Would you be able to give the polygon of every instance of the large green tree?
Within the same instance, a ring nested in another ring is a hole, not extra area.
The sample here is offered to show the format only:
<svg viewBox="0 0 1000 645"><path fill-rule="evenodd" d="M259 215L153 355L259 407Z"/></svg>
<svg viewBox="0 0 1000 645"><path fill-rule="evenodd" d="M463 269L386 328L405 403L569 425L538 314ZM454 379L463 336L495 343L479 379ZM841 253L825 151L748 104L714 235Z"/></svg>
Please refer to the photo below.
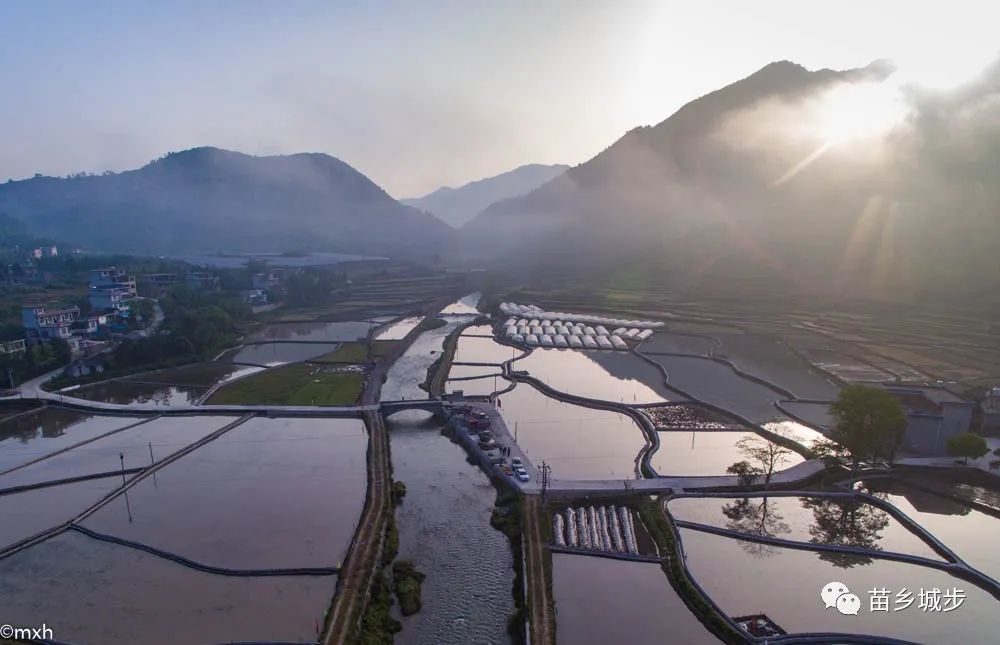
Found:
<svg viewBox="0 0 1000 645"><path fill-rule="evenodd" d="M969 458L977 459L985 455L990 451L986 441L982 436L969 432L954 435L947 440L947 450L950 455L963 458L967 465Z"/></svg>
<svg viewBox="0 0 1000 645"><path fill-rule="evenodd" d="M837 399L830 407L830 412L836 423L830 434L833 444L825 446L827 453L849 458L852 466L852 479L861 462L885 459L891 463L902 443L907 423L906 415L901 404L893 395L884 389L862 385L850 385L842 389Z"/></svg>

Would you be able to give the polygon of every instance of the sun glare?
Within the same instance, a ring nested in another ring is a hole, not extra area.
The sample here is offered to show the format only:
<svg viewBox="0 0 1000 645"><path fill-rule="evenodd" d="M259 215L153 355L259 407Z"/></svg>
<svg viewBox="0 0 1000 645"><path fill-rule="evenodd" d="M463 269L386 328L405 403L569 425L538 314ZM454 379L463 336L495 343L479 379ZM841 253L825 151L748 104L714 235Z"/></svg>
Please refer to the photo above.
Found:
<svg viewBox="0 0 1000 645"><path fill-rule="evenodd" d="M864 83L839 86L820 97L817 108L817 132L826 144L832 145L880 136L902 122L906 115L907 108L895 86L881 83Z"/></svg>

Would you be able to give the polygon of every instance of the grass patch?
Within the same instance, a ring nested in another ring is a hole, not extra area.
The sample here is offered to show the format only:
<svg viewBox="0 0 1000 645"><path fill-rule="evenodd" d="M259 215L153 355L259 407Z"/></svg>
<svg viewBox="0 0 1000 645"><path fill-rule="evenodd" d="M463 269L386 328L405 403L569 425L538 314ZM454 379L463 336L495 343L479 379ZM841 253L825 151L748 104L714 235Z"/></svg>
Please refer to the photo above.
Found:
<svg viewBox="0 0 1000 645"><path fill-rule="evenodd" d="M395 593L400 605L401 612L405 616L409 616L418 612L422 606L421 597L421 584L426 576L418 570L411 562L404 560L398 560L393 563L393 584Z"/></svg>
<svg viewBox="0 0 1000 645"><path fill-rule="evenodd" d="M365 374L360 371L346 371L328 366L305 364L295 364L285 367L271 369L236 381L220 389L211 396L206 404L253 404L330 406L335 405L351 405L358 401L364 386Z"/></svg>
<svg viewBox="0 0 1000 645"><path fill-rule="evenodd" d="M360 630L355 639L351 637L350 642L362 645L389 645L393 643L394 635L402 629L401 624L390 616L390 609L393 603L391 586L383 572L379 571L375 575L372 582L369 602L361 622Z"/></svg>

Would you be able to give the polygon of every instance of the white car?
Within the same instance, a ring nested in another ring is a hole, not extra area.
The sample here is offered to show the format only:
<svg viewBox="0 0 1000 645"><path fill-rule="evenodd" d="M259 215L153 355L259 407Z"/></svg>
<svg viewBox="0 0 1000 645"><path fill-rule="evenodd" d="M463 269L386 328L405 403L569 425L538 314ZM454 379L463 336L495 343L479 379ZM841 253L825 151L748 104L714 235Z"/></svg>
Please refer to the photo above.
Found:
<svg viewBox="0 0 1000 645"><path fill-rule="evenodd" d="M515 470L523 468L523 464L522 460L518 457L511 458L511 465Z"/></svg>
<svg viewBox="0 0 1000 645"><path fill-rule="evenodd" d="M518 479L522 482L526 482L530 480L530 477L526 471L522 468L515 468L514 471Z"/></svg>

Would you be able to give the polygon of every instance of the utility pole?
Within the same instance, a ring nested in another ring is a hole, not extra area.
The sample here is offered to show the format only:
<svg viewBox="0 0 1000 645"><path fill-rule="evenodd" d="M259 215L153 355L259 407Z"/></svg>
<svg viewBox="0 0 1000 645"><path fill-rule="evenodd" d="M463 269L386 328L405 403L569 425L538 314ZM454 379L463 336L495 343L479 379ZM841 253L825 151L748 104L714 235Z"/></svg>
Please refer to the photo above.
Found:
<svg viewBox="0 0 1000 645"><path fill-rule="evenodd" d="M541 484L542 486L541 491L542 505L544 506L546 502L546 495L549 484L549 480L551 469L549 465L544 461L543 461L540 468L541 478Z"/></svg>
<svg viewBox="0 0 1000 645"><path fill-rule="evenodd" d="M132 523L133 517L131 512L127 489L125 489L124 494L128 515L129 523ZM121 470L123 484L123 488L126 483L126 479L124 465L124 456L123 452L120 452Z"/></svg>

